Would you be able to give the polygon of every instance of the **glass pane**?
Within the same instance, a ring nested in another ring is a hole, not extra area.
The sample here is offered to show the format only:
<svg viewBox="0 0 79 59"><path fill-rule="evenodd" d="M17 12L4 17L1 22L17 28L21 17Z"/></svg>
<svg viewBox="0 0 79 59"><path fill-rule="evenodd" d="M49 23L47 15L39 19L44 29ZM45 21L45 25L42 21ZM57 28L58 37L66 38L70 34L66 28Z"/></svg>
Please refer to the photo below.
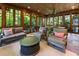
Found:
<svg viewBox="0 0 79 59"><path fill-rule="evenodd" d="M0 27L0 34L2 30Z"/></svg>
<svg viewBox="0 0 79 59"><path fill-rule="evenodd" d="M2 27L2 10L0 8L0 27Z"/></svg>
<svg viewBox="0 0 79 59"><path fill-rule="evenodd" d="M43 21L44 26L46 26L46 20L48 19L44 18Z"/></svg>
<svg viewBox="0 0 79 59"><path fill-rule="evenodd" d="M78 33L78 27L73 27L73 32L74 32Z"/></svg>
<svg viewBox="0 0 79 59"><path fill-rule="evenodd" d="M32 31L35 32L36 30L36 17L34 16L32 16Z"/></svg>
<svg viewBox="0 0 79 59"><path fill-rule="evenodd" d="M72 26L72 31L78 33L78 14L76 14L72 15L73 19L72 20L72 24L73 28Z"/></svg>
<svg viewBox="0 0 79 59"><path fill-rule="evenodd" d="M72 25L77 25L78 27L78 15L72 15L73 19L73 21Z"/></svg>
<svg viewBox="0 0 79 59"><path fill-rule="evenodd" d="M53 17L50 17L50 25L53 25Z"/></svg>
<svg viewBox="0 0 79 59"><path fill-rule="evenodd" d="M66 15L65 18L65 24L64 22L65 27L67 27L69 33L70 29L70 15Z"/></svg>
<svg viewBox="0 0 79 59"><path fill-rule="evenodd" d="M59 16L59 26L62 26L63 25L62 16Z"/></svg>
<svg viewBox="0 0 79 59"><path fill-rule="evenodd" d="M38 17L39 21L38 19L38 26L40 26L41 28L42 24L42 17Z"/></svg>
<svg viewBox="0 0 79 59"><path fill-rule="evenodd" d="M13 26L13 9L7 9L6 12L6 27Z"/></svg>
<svg viewBox="0 0 79 59"><path fill-rule="evenodd" d="M50 25L50 18L48 16L47 21L47 25Z"/></svg>
<svg viewBox="0 0 79 59"><path fill-rule="evenodd" d="M54 26L58 26L58 17L54 17Z"/></svg>
<svg viewBox="0 0 79 59"><path fill-rule="evenodd" d="M21 11L17 10L15 10L15 25L17 26L21 26Z"/></svg>
<svg viewBox="0 0 79 59"><path fill-rule="evenodd" d="M28 13L28 16L25 12L24 15L24 29L27 30L28 34L30 31L30 15Z"/></svg>

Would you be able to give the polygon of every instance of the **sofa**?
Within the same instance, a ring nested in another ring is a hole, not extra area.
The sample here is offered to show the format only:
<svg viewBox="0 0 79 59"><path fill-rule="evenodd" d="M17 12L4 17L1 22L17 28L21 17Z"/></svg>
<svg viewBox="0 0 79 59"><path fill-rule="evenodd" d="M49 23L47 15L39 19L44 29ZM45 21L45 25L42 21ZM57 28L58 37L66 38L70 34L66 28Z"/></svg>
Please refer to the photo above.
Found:
<svg viewBox="0 0 79 59"><path fill-rule="evenodd" d="M53 28L53 32L48 36L48 40L47 41L48 45L53 47L62 52L65 52L65 50L67 43L67 29L61 28ZM63 38L62 38L55 36L55 33L64 33L64 34Z"/></svg>
<svg viewBox="0 0 79 59"><path fill-rule="evenodd" d="M23 32L22 27L18 27L16 28L3 28L2 31L3 35L0 39L0 46L3 46L11 43L19 40L25 37L27 35ZM11 31L8 32L8 29L12 29L13 34L12 32L11 34ZM6 35L4 32L4 31L7 31Z"/></svg>

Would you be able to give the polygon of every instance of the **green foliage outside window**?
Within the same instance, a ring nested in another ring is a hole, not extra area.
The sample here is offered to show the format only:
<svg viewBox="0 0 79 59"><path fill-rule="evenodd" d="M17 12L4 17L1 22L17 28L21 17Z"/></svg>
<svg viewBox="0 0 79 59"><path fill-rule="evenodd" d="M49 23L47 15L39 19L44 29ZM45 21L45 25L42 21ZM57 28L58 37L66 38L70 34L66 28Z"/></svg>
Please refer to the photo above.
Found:
<svg viewBox="0 0 79 59"><path fill-rule="evenodd" d="M54 17L54 26L58 26L58 17Z"/></svg>
<svg viewBox="0 0 79 59"><path fill-rule="evenodd" d="M0 33L2 29L0 27Z"/></svg>
<svg viewBox="0 0 79 59"><path fill-rule="evenodd" d="M13 26L13 9L7 9L6 12L6 27Z"/></svg>
<svg viewBox="0 0 79 59"><path fill-rule="evenodd" d="M62 26L63 25L63 21L61 20L63 20L61 15L60 17L59 15L59 25Z"/></svg>
<svg viewBox="0 0 79 59"><path fill-rule="evenodd" d="M47 25L50 25L50 18L47 18Z"/></svg>
<svg viewBox="0 0 79 59"><path fill-rule="evenodd" d="M53 17L50 17L50 25L53 25Z"/></svg>
<svg viewBox="0 0 79 59"><path fill-rule="evenodd" d="M32 25L33 27L36 26L36 17L34 16L32 16Z"/></svg>
<svg viewBox="0 0 79 59"><path fill-rule="evenodd" d="M41 28L42 24L42 17L38 17L38 26L40 26Z"/></svg>
<svg viewBox="0 0 79 59"><path fill-rule="evenodd" d="M15 10L15 25L17 26L21 26L21 11L17 10Z"/></svg>
<svg viewBox="0 0 79 59"><path fill-rule="evenodd" d="M30 26L30 17L28 15L24 15L24 26Z"/></svg>
<svg viewBox="0 0 79 59"><path fill-rule="evenodd" d="M70 15L66 15L65 17L65 21L64 25L66 26L70 26Z"/></svg>
<svg viewBox="0 0 79 59"><path fill-rule="evenodd" d="M2 27L2 10L0 8L0 27Z"/></svg>

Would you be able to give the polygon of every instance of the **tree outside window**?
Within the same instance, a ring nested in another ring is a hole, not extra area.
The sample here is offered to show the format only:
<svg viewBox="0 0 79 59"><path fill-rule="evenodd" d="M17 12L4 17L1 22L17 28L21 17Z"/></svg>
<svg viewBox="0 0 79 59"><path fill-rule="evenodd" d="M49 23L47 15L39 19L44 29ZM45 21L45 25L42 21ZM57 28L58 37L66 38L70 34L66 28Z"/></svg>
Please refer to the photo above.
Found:
<svg viewBox="0 0 79 59"><path fill-rule="evenodd" d="M8 9L7 7L6 14L6 27L14 26L13 25L14 20L13 17L13 9Z"/></svg>
<svg viewBox="0 0 79 59"><path fill-rule="evenodd" d="M0 8L0 31L1 33L2 21L2 10Z"/></svg>
<svg viewBox="0 0 79 59"><path fill-rule="evenodd" d="M21 26L21 11L19 10L15 10L15 25L17 26Z"/></svg>

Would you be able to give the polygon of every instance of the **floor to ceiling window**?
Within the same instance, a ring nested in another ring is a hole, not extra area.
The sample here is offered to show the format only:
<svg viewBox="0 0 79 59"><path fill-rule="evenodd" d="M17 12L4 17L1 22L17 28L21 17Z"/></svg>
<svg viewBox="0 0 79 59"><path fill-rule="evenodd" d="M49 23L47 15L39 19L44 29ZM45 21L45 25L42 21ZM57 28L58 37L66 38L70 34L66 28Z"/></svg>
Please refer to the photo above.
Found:
<svg viewBox="0 0 79 59"><path fill-rule="evenodd" d="M0 31L1 33L2 23L2 10L0 8Z"/></svg>
<svg viewBox="0 0 79 59"><path fill-rule="evenodd" d="M6 27L14 26L13 25L14 20L13 15L13 9L11 9L7 8L6 13Z"/></svg>
<svg viewBox="0 0 79 59"><path fill-rule="evenodd" d="M65 15L65 20L64 25L68 30L69 33L70 31L70 15Z"/></svg>
<svg viewBox="0 0 79 59"><path fill-rule="evenodd" d="M21 26L21 11L19 10L15 10L15 26Z"/></svg>
<svg viewBox="0 0 79 59"><path fill-rule="evenodd" d="M28 34L30 31L30 14L24 12L24 29L27 30Z"/></svg>
<svg viewBox="0 0 79 59"><path fill-rule="evenodd" d="M58 17L54 17L54 26L58 26L59 25L58 22Z"/></svg>
<svg viewBox="0 0 79 59"><path fill-rule="evenodd" d="M42 17L40 15L38 18L38 26L41 27L42 27Z"/></svg>
<svg viewBox="0 0 79 59"><path fill-rule="evenodd" d="M59 26L62 26L63 25L63 21L62 16L59 16Z"/></svg>
<svg viewBox="0 0 79 59"><path fill-rule="evenodd" d="M50 25L53 25L53 17L50 17Z"/></svg>
<svg viewBox="0 0 79 59"><path fill-rule="evenodd" d="M47 20L47 26L51 25L50 24L50 17L48 17Z"/></svg>
<svg viewBox="0 0 79 59"><path fill-rule="evenodd" d="M46 20L48 20L44 17L43 22L43 24L46 28Z"/></svg>
<svg viewBox="0 0 79 59"><path fill-rule="evenodd" d="M78 27L79 23L77 22L79 22L78 18L78 14L73 14L72 17L72 32L77 33L78 33Z"/></svg>
<svg viewBox="0 0 79 59"><path fill-rule="evenodd" d="M36 15L33 14L32 17L32 23L31 21L32 25L32 32L35 32L36 30Z"/></svg>

